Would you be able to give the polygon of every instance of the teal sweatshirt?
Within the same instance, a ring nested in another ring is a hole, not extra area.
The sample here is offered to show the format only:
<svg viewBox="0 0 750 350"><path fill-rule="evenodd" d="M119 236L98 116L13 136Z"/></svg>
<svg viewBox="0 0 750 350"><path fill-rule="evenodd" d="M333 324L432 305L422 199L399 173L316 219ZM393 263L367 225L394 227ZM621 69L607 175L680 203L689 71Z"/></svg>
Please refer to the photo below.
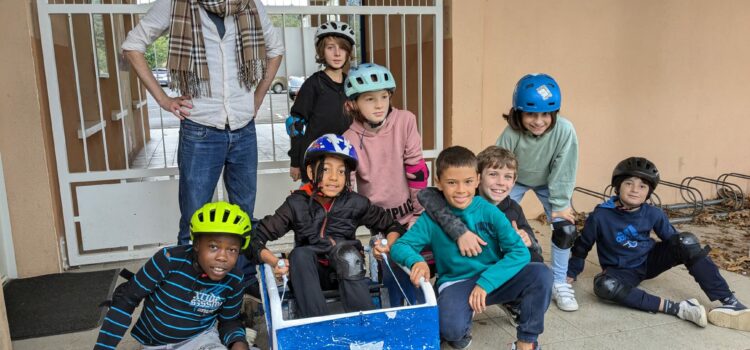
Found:
<svg viewBox="0 0 750 350"><path fill-rule="evenodd" d="M471 278L480 274L477 284L489 294L518 273L530 260L530 253L503 213L496 207L477 195L467 208L462 210L450 207L453 213L461 219L471 231L473 231L489 244L483 248L482 253L475 257L462 256L455 241L445 234L441 227L427 215L422 215L416 222L391 248L391 258L400 265L410 267L416 262L425 261L419 253L425 246L430 246L434 255L438 276L437 284Z"/></svg>
<svg viewBox="0 0 750 350"><path fill-rule="evenodd" d="M555 127L546 133L537 137L527 131L518 132L507 126L495 144L513 152L518 160L519 168L517 174L517 183L532 187L547 185L550 192L549 202L553 211L559 211L569 207L572 194L574 189L578 162L578 142L575 130L570 121L558 115Z"/></svg>

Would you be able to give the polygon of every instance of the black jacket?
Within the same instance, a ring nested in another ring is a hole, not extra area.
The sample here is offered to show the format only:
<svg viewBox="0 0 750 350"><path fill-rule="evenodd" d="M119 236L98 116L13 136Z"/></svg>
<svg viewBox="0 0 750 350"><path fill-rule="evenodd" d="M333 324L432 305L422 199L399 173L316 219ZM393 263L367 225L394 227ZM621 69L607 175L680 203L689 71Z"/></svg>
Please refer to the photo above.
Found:
<svg viewBox="0 0 750 350"><path fill-rule="evenodd" d="M291 139L291 148L288 153L291 167L302 167L304 163L304 154L308 146L316 139L325 134L330 133L340 135L349 128L351 121L344 113L344 104L346 100L343 83L336 83L323 71L318 71L312 75L303 83L291 108L290 114L301 118L307 123L305 134ZM306 174L303 168L301 173Z"/></svg>
<svg viewBox="0 0 750 350"><path fill-rule="evenodd" d="M266 216L253 228L251 244L254 257L259 257L261 251L269 240L275 240L283 236L289 231L294 231L295 237L295 247L304 246L313 246L318 247L321 253L328 252L333 246L330 240L339 241L356 240L355 230L362 224L375 232L396 232L403 234L407 229L395 220L383 209L370 203L366 197L347 190L335 199L327 212L322 204L311 198L306 190L298 190L293 192L277 210L273 215Z"/></svg>

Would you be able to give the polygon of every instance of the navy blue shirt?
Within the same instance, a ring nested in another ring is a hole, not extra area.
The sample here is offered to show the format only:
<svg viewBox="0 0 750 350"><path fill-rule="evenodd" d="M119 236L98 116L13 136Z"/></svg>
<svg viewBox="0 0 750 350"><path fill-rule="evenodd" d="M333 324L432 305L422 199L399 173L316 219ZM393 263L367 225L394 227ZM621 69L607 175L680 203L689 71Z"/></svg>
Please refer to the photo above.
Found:
<svg viewBox="0 0 750 350"><path fill-rule="evenodd" d="M581 235L575 242L571 251L572 255L569 265L568 276L575 277L583 270L585 258L595 243L597 244L597 253L601 267L605 269L609 267L623 269L632 269L637 268L644 264L650 251L657 242L650 236L651 230L664 242L677 232L670 223L665 213L660 209L644 203L637 211L626 211L616 208L615 203L618 197L614 196L607 201L597 206L587 218Z"/></svg>
<svg viewBox="0 0 750 350"><path fill-rule="evenodd" d="M243 275L236 266L220 281L211 281L194 262L192 245L184 245L161 249L138 271L130 281L118 287L115 291L110 309L106 315L94 349L115 349L130 325L132 312L143 299L144 304L139 318L131 332L132 336L143 345L154 346L178 343L189 339L215 326L217 320L220 339L227 346L235 342L246 342L244 329L239 318L243 295L243 289L241 283Z"/></svg>

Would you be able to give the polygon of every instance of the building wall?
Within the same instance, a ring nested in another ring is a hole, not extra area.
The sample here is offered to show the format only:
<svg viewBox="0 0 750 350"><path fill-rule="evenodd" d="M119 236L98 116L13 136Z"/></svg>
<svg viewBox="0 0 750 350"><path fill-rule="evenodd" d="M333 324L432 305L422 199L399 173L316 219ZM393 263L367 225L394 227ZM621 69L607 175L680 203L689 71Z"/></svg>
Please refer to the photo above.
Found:
<svg viewBox="0 0 750 350"><path fill-rule="evenodd" d="M465 0L458 3L446 1L446 56L446 70L451 70L446 88L452 90L447 106L446 140L448 144L462 144L477 152L493 143L507 124L501 117L511 106L511 98L515 82L526 73L545 72L555 77L562 88L562 113L575 124L580 144L580 157L577 185L601 191L608 184L612 169L619 160L632 155L646 156L657 164L664 179L678 182L685 177L699 175L712 178L726 172L750 174L749 137L750 124L746 104L747 83L750 79L750 47L747 43L749 2L740 0L721 1L693 0L650 1L646 0L494 1ZM665 202L679 201L676 190L657 189ZM527 200L523 204L532 215L541 212L536 200ZM594 202L575 194L583 209L590 210ZM703 193L712 196L709 186L699 186ZM747 182L737 181L745 190L750 190Z"/></svg>
<svg viewBox="0 0 750 350"><path fill-rule="evenodd" d="M58 239L60 230L59 203L57 188L57 179L54 173L54 153L52 149L46 103L46 93L43 86L39 48L34 36L36 31L36 12L32 10L31 0L6 2L0 14L0 32L14 34L2 36L3 53L0 66L0 104L4 110L0 115L0 151L3 155L6 185L15 253L19 278L57 272L62 270Z"/></svg>

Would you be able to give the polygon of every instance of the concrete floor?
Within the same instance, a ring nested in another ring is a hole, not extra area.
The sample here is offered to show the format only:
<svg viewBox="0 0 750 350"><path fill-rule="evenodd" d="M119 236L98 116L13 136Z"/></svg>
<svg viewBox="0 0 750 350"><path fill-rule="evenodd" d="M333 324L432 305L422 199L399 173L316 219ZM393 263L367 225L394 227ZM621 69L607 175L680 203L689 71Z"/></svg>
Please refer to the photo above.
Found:
<svg viewBox="0 0 750 350"><path fill-rule="evenodd" d="M691 323L672 316L642 312L603 302L594 295L592 289L592 277L600 271L594 250L589 256L585 270L574 285L580 309L575 312L562 312L552 303L545 317L545 330L539 339L545 350L566 349L631 349L635 350L654 349L750 349L750 333L717 327L709 324L706 328L700 328ZM498 307L490 307L488 311L475 317L473 328L474 340L470 349L507 349L515 339L515 331ZM707 309L717 305L709 301L684 267L678 266L652 280L644 282L641 287L653 293L674 300L696 297ZM95 329L89 331L13 342L13 350L73 350L92 349L99 330ZM722 271L730 286L745 304L750 303L750 277ZM538 236L545 249L545 259L549 259L549 229L535 222L531 224L541 231ZM138 343L127 335L117 349L140 349ZM140 261L116 264L134 270L140 266ZM263 330L256 341L260 348L265 348L266 337ZM86 270L113 266L87 266ZM444 344L443 349L451 349Z"/></svg>

